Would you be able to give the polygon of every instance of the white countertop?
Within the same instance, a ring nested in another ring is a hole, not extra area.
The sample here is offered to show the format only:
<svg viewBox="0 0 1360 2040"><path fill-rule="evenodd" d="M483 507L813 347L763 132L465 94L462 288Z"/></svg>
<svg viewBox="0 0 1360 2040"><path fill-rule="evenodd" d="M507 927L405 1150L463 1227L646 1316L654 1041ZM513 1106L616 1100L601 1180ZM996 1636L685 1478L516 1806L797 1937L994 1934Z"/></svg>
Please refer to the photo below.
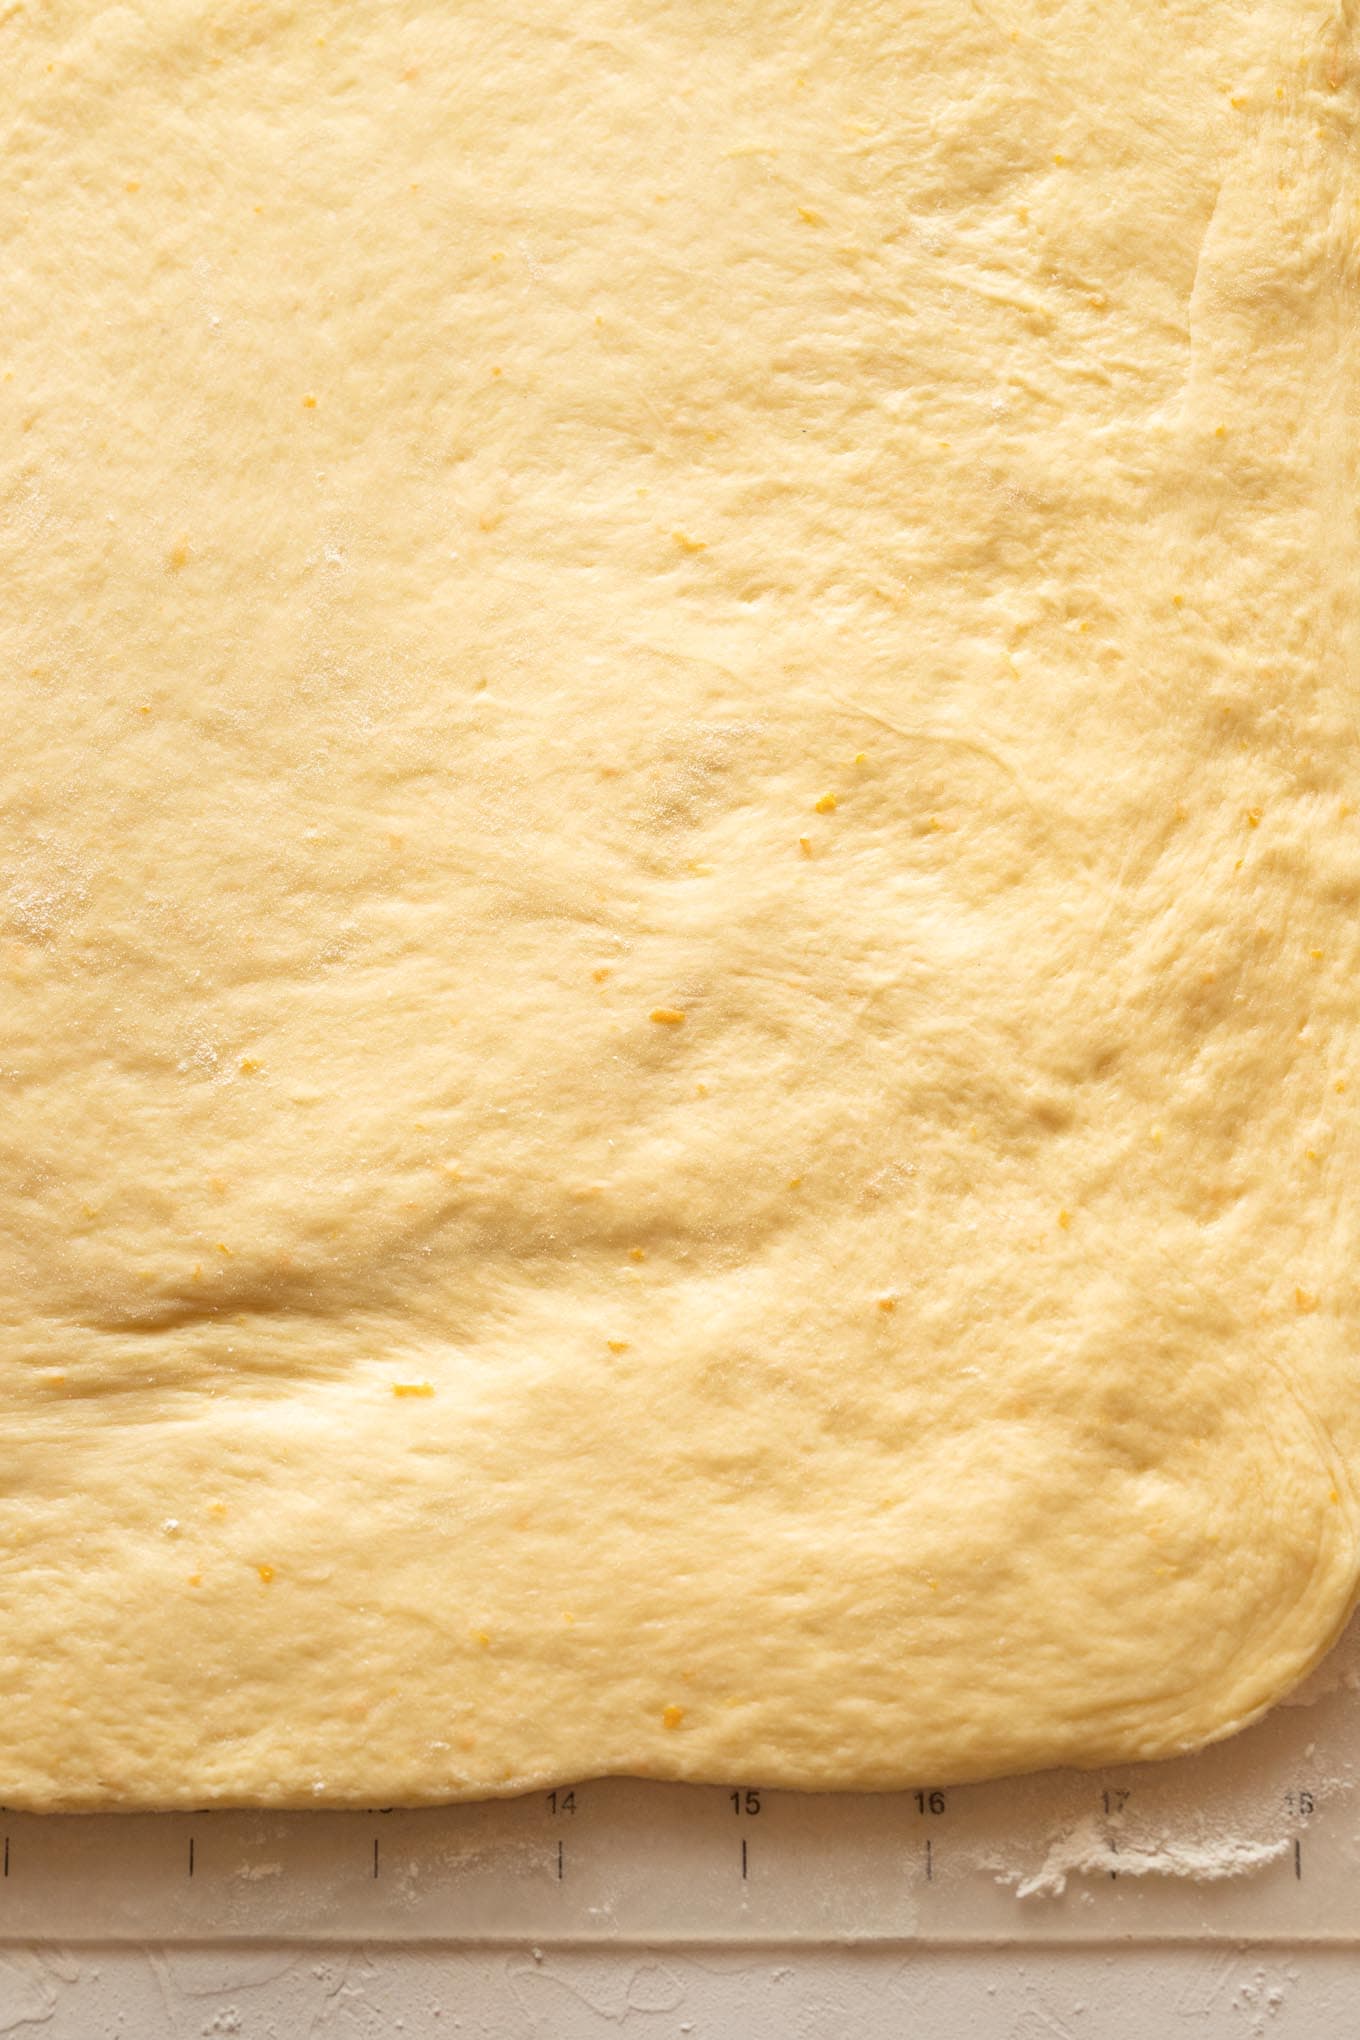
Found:
<svg viewBox="0 0 1360 2040"><path fill-rule="evenodd" d="M389 2036L466 2035L482 2040L846 2040L1151 2040L1266 2040L1352 2040L1360 2026L1360 1962L1352 1952L1247 1947L1229 1948L735 1952L523 1950L486 1952L401 1949L12 1949L0 1953L0 2034L39 2034L42 2040L205 2040L228 2035L244 2040L389 2040Z"/></svg>

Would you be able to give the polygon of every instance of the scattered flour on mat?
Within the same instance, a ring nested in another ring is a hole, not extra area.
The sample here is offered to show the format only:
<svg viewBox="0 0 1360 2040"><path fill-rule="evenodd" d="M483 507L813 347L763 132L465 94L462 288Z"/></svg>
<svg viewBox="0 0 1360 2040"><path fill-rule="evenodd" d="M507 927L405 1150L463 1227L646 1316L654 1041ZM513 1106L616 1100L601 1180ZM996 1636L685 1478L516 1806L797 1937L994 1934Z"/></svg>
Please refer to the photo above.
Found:
<svg viewBox="0 0 1360 2040"><path fill-rule="evenodd" d="M1164 1836L1139 1845L1120 1838L1117 1855L1111 1848L1111 1828L1089 1815L1050 1841L1039 1869L1027 1872L994 1861L988 1865L1001 1883L1013 1886L1018 1899L1061 1896L1070 1876L1105 1874L1116 1868L1120 1876L1166 1876L1211 1881L1253 1873L1282 1858L1293 1845L1288 1837L1259 1842L1232 1836L1217 1839Z"/></svg>

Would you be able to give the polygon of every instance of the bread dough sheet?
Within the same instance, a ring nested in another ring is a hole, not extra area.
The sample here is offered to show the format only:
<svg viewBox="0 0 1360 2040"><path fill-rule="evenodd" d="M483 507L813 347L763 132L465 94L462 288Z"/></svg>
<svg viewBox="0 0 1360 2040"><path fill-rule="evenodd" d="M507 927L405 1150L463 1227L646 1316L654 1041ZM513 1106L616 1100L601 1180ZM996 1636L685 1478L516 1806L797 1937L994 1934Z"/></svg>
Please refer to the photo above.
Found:
<svg viewBox="0 0 1360 2040"><path fill-rule="evenodd" d="M1360 1428L1357 691L1355 10L1350 0L385 0L45 4L0 7L6 287L0 309L3 776L0 1799L40 1808L435 1802L606 1774L880 1789L1179 1753L1251 1721L1327 1650L1356 1594Z"/></svg>

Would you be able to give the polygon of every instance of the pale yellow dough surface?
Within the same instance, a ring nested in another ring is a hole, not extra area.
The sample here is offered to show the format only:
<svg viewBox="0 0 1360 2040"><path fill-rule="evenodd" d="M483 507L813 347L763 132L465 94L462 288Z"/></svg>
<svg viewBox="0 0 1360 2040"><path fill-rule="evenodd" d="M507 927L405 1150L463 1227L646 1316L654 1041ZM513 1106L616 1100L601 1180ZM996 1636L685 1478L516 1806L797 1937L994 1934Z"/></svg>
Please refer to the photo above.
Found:
<svg viewBox="0 0 1360 2040"><path fill-rule="evenodd" d="M1360 1540L1360 1011L1355 83L1350 0L389 0L383 5L14 2L0 10L3 849L0 1800L27 1807L441 1800L613 1772L821 1787L882 1787L1179 1752L1248 1721L1315 1663L1352 1606Z"/></svg>

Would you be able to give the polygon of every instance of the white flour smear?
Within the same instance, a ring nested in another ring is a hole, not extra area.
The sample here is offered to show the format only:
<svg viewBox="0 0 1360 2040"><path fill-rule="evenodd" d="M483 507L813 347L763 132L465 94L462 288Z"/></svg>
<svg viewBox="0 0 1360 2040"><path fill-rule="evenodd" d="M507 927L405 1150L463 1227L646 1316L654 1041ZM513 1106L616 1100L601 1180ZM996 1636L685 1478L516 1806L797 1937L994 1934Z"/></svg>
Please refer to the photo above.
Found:
<svg viewBox="0 0 1360 2040"><path fill-rule="evenodd" d="M1156 1876L1211 1881L1251 1874L1284 1857L1292 1846L1287 1836L1266 1842L1234 1837L1197 1840L1174 1834L1137 1845L1121 1841L1115 1849L1109 1829L1090 1816L1050 1842L1039 1870L1027 1873L995 1865L998 1881L1013 1886L1018 1899L1062 1896L1070 1876L1098 1874L1106 1877L1115 1869L1120 1878Z"/></svg>

